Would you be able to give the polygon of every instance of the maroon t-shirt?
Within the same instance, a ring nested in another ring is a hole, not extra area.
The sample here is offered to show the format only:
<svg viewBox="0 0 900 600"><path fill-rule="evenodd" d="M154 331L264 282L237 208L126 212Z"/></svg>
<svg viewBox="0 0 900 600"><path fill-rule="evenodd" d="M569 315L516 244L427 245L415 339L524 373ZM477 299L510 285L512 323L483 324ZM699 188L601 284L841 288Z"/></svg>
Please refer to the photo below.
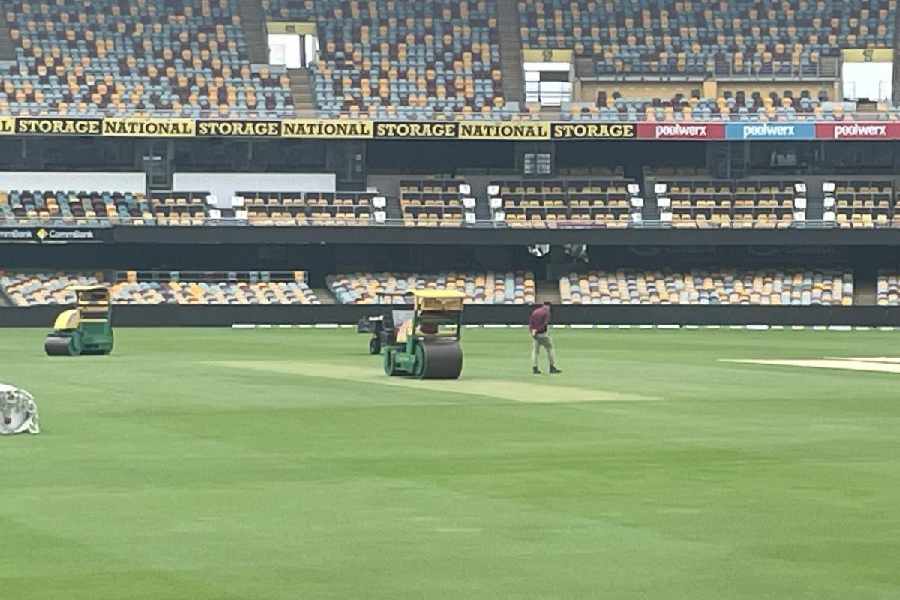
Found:
<svg viewBox="0 0 900 600"><path fill-rule="evenodd" d="M533 311L529 320L529 328L536 333L546 333L550 322L550 314L549 307L545 306L540 306Z"/></svg>

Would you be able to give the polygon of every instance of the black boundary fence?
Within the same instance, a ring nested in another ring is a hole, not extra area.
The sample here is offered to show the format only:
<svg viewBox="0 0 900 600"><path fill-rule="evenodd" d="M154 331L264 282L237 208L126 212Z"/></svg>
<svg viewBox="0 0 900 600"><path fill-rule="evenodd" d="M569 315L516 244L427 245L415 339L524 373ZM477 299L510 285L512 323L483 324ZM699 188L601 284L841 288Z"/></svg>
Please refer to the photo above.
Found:
<svg viewBox="0 0 900 600"><path fill-rule="evenodd" d="M671 305L661 306L597 305L585 306L564 305L553 308L553 322L562 325L632 325L729 326L752 325L787 326L883 326L900 327L900 308L869 306L845 307L813 306L723 306ZM113 311L113 325L120 327L230 327L234 325L278 325L355 324L361 319L405 307L401 306L355 305L165 305L116 305ZM472 325L506 325L527 323L530 306L467 305L464 314L464 323ZM56 306L39 306L23 308L0 308L0 328L23 327L51 328L55 318L66 307Z"/></svg>

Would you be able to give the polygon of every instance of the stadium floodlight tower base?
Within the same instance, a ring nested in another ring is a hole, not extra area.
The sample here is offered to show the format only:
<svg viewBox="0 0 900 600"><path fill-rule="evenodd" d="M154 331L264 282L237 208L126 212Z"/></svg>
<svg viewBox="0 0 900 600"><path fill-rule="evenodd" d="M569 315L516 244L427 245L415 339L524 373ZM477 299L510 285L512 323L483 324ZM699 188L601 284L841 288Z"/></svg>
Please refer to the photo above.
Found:
<svg viewBox="0 0 900 600"><path fill-rule="evenodd" d="M0 435L11 435L23 433L36 434L40 433L39 419L37 406L31 394L24 390L8 385L0 384Z"/></svg>

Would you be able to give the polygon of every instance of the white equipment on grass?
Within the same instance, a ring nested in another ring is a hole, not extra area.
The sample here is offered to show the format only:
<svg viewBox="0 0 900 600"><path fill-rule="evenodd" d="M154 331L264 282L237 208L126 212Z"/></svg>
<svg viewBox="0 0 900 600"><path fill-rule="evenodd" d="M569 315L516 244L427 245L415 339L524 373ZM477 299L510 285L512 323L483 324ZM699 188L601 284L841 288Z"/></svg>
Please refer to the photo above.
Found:
<svg viewBox="0 0 900 600"><path fill-rule="evenodd" d="M0 384L0 435L10 435L24 433L36 434L40 433L38 409L33 397L28 392L9 385Z"/></svg>

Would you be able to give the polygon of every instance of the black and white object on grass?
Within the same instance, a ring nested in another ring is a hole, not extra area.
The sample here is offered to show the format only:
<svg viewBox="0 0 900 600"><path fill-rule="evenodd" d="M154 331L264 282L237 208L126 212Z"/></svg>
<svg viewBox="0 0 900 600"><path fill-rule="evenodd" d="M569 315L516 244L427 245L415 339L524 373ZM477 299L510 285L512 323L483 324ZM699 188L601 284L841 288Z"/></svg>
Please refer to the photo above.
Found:
<svg viewBox="0 0 900 600"><path fill-rule="evenodd" d="M0 384L0 435L10 435L24 433L36 434L40 433L38 409L33 397L28 392L9 385Z"/></svg>

